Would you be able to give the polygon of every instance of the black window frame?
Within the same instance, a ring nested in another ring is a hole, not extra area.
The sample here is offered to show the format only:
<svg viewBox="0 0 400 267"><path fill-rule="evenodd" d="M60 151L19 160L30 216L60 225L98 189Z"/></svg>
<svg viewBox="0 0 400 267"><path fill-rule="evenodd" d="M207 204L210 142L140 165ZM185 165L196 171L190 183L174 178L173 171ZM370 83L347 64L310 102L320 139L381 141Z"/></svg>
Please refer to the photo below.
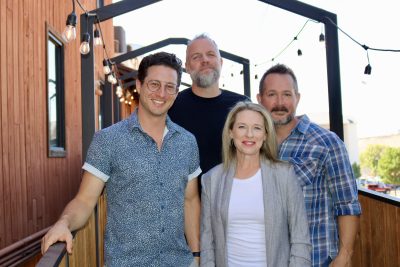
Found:
<svg viewBox="0 0 400 267"><path fill-rule="evenodd" d="M46 75L46 88L47 124L47 137L48 157L53 157L57 158L62 157L66 157L66 153L65 110L65 85L64 81L65 61L64 51L65 49L65 44L60 35L47 24L46 25ZM54 145L50 135L50 118L51 114L50 105L50 82L55 83L56 108L57 112L56 117L57 122L56 125L56 142ZM50 80L49 73L49 49L50 41L55 47L55 76L56 76L55 80Z"/></svg>

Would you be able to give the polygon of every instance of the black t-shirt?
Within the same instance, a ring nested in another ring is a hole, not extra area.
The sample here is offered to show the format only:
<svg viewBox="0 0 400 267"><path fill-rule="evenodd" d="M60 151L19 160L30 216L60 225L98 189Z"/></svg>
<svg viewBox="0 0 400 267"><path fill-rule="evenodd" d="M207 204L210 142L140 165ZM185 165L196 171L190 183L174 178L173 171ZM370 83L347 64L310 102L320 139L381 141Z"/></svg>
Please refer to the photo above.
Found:
<svg viewBox="0 0 400 267"><path fill-rule="evenodd" d="M180 92L168 113L172 121L183 127L195 136L198 144L200 156L200 166L204 174L213 167L222 162L222 131L228 113L235 104L240 101L250 101L248 97L226 90L222 90L219 96L211 98L205 98L197 96L193 93L191 87Z"/></svg>

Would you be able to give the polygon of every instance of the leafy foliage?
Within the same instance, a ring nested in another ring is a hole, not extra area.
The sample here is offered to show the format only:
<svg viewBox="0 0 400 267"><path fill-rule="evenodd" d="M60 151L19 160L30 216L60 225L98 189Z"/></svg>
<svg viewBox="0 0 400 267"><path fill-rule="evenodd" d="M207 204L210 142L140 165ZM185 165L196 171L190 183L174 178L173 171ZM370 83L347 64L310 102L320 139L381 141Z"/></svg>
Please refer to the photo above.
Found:
<svg viewBox="0 0 400 267"><path fill-rule="evenodd" d="M368 145L368 146L364 152L360 155L360 165L362 169L368 169L371 175L375 176L378 175L378 163L382 155L382 153L389 147L382 145Z"/></svg>
<svg viewBox="0 0 400 267"><path fill-rule="evenodd" d="M354 162L352 165L352 167L355 178L359 178L361 175L360 165L358 164L356 163L358 162Z"/></svg>
<svg viewBox="0 0 400 267"><path fill-rule="evenodd" d="M391 147L387 147L382 153L379 161L377 171L378 169L378 173L382 178L383 182L390 184L400 184L400 148Z"/></svg>

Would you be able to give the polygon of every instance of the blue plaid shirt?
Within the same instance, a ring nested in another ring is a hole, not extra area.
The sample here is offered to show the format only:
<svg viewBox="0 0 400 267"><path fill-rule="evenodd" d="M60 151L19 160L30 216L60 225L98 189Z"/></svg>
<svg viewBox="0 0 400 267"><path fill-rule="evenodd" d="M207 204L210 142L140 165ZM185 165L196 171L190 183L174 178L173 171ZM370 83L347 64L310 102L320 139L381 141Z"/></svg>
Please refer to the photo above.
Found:
<svg viewBox="0 0 400 267"><path fill-rule="evenodd" d="M361 208L358 199L358 193L347 151L343 142L339 139L337 135L311 122L307 116L304 115L299 118L299 122L288 137L280 146L279 151L279 155L282 160L287 160L293 164L299 180L303 188L307 213L309 222L311 241L313 246L312 257L312 262L315 267L325 266L329 259L333 259L337 256L339 242L338 233L337 216L348 215L357 215L361 214Z"/></svg>

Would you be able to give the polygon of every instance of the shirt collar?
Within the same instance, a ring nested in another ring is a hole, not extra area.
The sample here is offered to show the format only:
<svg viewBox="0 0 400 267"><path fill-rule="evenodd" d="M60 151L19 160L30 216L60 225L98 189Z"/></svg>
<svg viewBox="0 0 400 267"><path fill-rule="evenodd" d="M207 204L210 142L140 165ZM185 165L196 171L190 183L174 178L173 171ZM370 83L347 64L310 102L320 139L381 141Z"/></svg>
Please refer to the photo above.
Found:
<svg viewBox="0 0 400 267"><path fill-rule="evenodd" d="M292 132L297 131L301 133L302 134L306 134L308 130L309 126L310 128L310 123L311 123L307 115L302 115L297 117L299 120L296 126L293 130Z"/></svg>

